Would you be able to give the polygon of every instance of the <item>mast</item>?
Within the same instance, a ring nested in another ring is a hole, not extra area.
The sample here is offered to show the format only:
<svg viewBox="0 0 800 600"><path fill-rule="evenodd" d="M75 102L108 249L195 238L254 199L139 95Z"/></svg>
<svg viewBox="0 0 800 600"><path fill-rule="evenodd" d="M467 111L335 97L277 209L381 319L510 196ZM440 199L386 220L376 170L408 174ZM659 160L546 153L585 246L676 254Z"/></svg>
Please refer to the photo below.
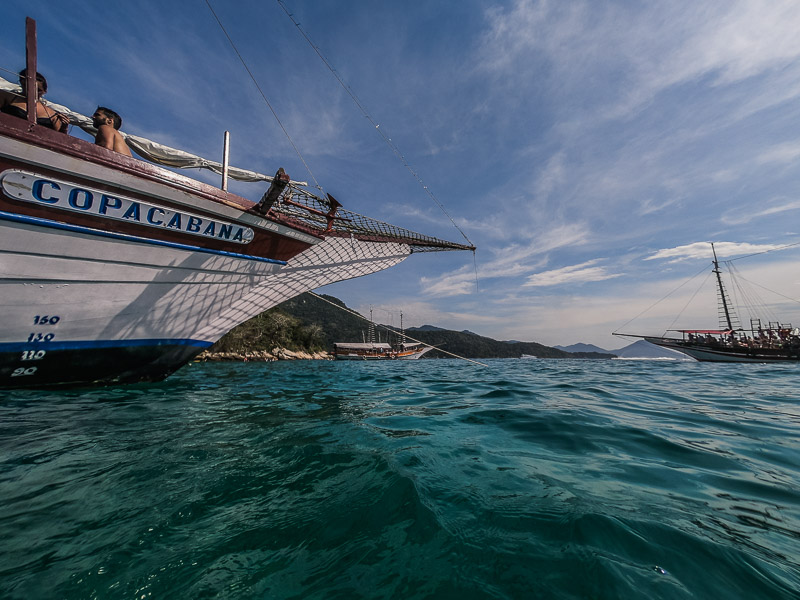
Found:
<svg viewBox="0 0 800 600"><path fill-rule="evenodd" d="M369 342L374 345L375 341L375 330L373 316L373 308L374 307L370 306L370 319L368 331Z"/></svg>
<svg viewBox="0 0 800 600"><path fill-rule="evenodd" d="M37 72L37 44L36 21L26 16L26 102L27 118L30 124L37 124L37 118L38 85L36 76Z"/></svg>
<svg viewBox="0 0 800 600"><path fill-rule="evenodd" d="M721 273L718 262L713 242L711 243L712 251L714 257L713 261L714 267L713 271L716 275L719 289L720 297L723 309L727 324L729 330L733 331L733 327L727 300L721 277Z"/></svg>

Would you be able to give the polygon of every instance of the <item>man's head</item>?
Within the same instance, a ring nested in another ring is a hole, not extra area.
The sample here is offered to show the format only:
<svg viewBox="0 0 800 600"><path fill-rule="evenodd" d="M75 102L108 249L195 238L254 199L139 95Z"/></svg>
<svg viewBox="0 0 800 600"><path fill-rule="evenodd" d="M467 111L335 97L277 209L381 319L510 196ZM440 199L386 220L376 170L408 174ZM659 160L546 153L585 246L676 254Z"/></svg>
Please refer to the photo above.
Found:
<svg viewBox="0 0 800 600"><path fill-rule="evenodd" d="M120 116L114 111L106 107L98 106L93 116L93 125L98 128L102 125L112 125L115 129L119 130L121 126L122 120Z"/></svg>

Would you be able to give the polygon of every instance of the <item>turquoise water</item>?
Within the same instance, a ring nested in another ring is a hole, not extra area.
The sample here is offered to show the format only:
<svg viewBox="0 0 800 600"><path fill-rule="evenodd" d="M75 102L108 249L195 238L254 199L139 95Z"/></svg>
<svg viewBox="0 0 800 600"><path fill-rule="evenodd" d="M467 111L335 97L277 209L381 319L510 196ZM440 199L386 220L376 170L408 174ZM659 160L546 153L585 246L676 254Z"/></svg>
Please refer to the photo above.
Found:
<svg viewBox="0 0 800 600"><path fill-rule="evenodd" d="M494 360L486 367L449 359L398 363L299 362L189 365L162 384L60 392L11 391L0 403L0 598L406 598L632 598L787 599L800 597L800 371L797 365L720 365L683 362Z"/></svg>

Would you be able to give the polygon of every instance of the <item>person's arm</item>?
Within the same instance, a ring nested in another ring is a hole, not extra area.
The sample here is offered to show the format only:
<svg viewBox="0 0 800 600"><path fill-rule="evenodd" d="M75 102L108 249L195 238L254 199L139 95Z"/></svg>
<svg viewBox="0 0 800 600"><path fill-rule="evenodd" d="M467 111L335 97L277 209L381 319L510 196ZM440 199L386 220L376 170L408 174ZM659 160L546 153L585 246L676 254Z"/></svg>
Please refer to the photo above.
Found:
<svg viewBox="0 0 800 600"><path fill-rule="evenodd" d="M54 112L53 116L51 118L55 130L61 132L66 133L70 124L68 116L58 112Z"/></svg>

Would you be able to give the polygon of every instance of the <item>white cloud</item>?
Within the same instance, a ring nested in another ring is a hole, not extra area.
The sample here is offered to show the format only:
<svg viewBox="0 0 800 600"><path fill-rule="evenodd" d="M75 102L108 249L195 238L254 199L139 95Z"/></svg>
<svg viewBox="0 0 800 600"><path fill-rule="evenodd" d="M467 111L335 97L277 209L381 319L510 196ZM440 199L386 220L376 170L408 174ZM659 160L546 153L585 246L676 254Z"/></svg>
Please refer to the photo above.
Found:
<svg viewBox="0 0 800 600"><path fill-rule="evenodd" d="M477 287L480 288L480 281L504 278L506 279L524 276L544 266L547 261L547 253L556 249L581 245L589 239L589 234L582 224L569 224L553 228L549 231L543 233L527 245L515 244L504 247L493 249L495 259L478 263ZM456 271L433 278L421 277L420 282L422 292L429 296L442 297L469 294L476 290L476 276L472 267L462 267Z"/></svg>
<svg viewBox="0 0 800 600"><path fill-rule="evenodd" d="M424 294L431 297L445 297L469 294L475 292L475 276L469 267L464 267L452 273L433 278L425 277L420 278L420 285Z"/></svg>
<svg viewBox="0 0 800 600"><path fill-rule="evenodd" d="M628 345L630 340L611 336L613 331L645 335L659 335L668 329L717 327L718 322L716 284L701 272L694 277L672 276L646 282L624 278L617 279L613 287L593 289L592 295L578 295L573 292L520 297L513 294L491 302L487 309L485 302L473 308L477 320L471 321L469 312L463 311L463 323L470 323L469 329L496 339L514 339L539 342L549 345L591 342L610 350ZM798 322L799 303L787 300L787 295L797 297L800 289L800 278L793 275L795 261L786 258L776 263L769 262L769 255L755 265L748 261L742 261L740 276L756 288L765 303L774 308L780 321ZM741 309L738 314L740 321L747 323L749 312ZM477 318L488 314L494 316L494 321ZM771 294L765 290L776 290L780 295Z"/></svg>
<svg viewBox="0 0 800 600"><path fill-rule="evenodd" d="M596 259L576 265L567 266L562 268L538 273L528 277L522 287L538 287L559 285L567 283L575 284L580 283L601 281L621 276L620 275L607 272L605 268L594 266L600 259Z"/></svg>
<svg viewBox="0 0 800 600"><path fill-rule="evenodd" d="M660 250L643 259L651 260L672 259L668 262L677 262L690 259L712 259L711 247L709 242L696 242L694 243ZM771 244L759 244L728 242L714 242L714 248L718 258L760 253L783 248L785 245Z"/></svg>
<svg viewBox="0 0 800 600"><path fill-rule="evenodd" d="M790 200L779 204L775 204L771 206L750 212L744 212L740 209L733 211L722 216L721 220L724 224L731 225L740 225L749 223L754 220L759 218L796 210L800 209L800 200Z"/></svg>
<svg viewBox="0 0 800 600"><path fill-rule="evenodd" d="M766 164L773 163L784 164L796 162L797 158L800 157L800 143L796 142L789 142L773 146L762 151L756 160L760 164Z"/></svg>
<svg viewBox="0 0 800 600"><path fill-rule="evenodd" d="M674 3L658 5L647 14L636 15L636 32L617 40L620 44L619 55L629 61L637 76L627 102L619 107L628 111L649 101L664 90L708 77L712 86L731 86L752 77L780 74L781 70L791 66L800 56L800 38L796 34L797 24L800 20L800 4L794 1L745 0L713 5L701 3ZM779 96L783 101L798 94L796 69L790 69L781 86L770 86L767 95L757 94L758 101L750 103L752 112L770 104L769 98Z"/></svg>
<svg viewBox="0 0 800 600"><path fill-rule="evenodd" d="M800 54L800 38L797 34L797 24L800 19L800 4L792 0L746 0L718 5L723 8L717 13L702 7L707 16L683 50L675 58L683 58L688 71L703 72L719 70L721 82L728 83L739 81L792 63Z"/></svg>
<svg viewBox="0 0 800 600"><path fill-rule="evenodd" d="M790 67L800 56L800 37L796 32L800 16L800 4L793 0L745 0L723 3L672 2L643 5L579 2L566 3L529 0L518 0L506 9L493 8L486 13L487 29L481 42L478 68L485 73L494 74L499 81L512 72L514 85L518 83L517 75L546 64L553 72L550 81L557 81L566 97L593 82L598 75L617 79L623 92L606 98L614 108L607 114L615 119L646 103L663 90L710 75L712 85L731 85L746 79Z"/></svg>
<svg viewBox="0 0 800 600"><path fill-rule="evenodd" d="M544 198L549 197L560 185L564 183L568 172L566 164L565 152L561 151L552 156L546 165L544 169L538 176L536 184L536 195Z"/></svg>
<svg viewBox="0 0 800 600"><path fill-rule="evenodd" d="M780 114L757 128L754 114L800 97L800 36L794 34L800 18L800 3L784 1L765 2L631 4L518 0L486 11L485 30L476 47L476 76L491 82L485 95L508 130L521 130L529 121L535 131L525 148L515 148L516 178L502 186L504 202L491 217L476 224L480 230L491 226L493 234L520 240L526 226L534 235L544 228L534 226L541 217L567 222L579 215L588 231L601 232L615 222L619 237L656 235L679 219L689 219L693 236L709 235L701 223L716 223L722 210L731 210L723 224L740 224L748 210L746 197L728 194L724 208L720 198L740 181L739 193L760 179L759 167L768 161L788 165L800 152L798 144L777 144L764 133L753 137L753 132L780 128ZM703 221L702 212L711 211L717 202L715 214ZM541 117L547 126L534 128ZM527 198L514 194L525 189ZM785 201L780 210L792 210Z"/></svg>

